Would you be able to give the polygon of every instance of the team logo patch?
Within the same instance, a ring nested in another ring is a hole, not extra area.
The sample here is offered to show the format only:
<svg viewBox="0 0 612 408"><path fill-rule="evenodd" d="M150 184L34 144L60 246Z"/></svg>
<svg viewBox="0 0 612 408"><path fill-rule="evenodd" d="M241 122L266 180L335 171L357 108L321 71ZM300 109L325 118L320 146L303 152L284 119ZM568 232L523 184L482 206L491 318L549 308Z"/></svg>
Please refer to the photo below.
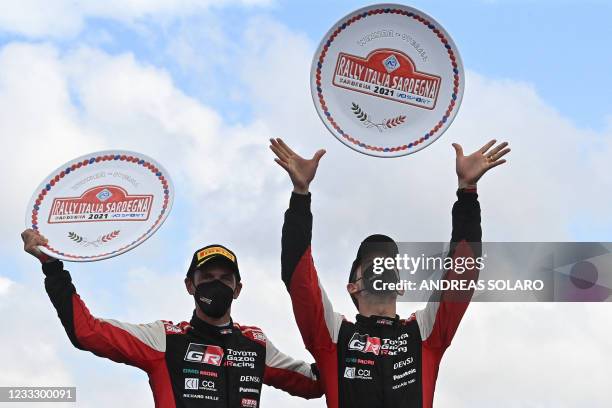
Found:
<svg viewBox="0 0 612 408"><path fill-rule="evenodd" d="M380 338L376 337L371 337L368 335L362 335L358 333L354 333L349 342L348 346L349 350L354 350L359 351L363 353L372 353L376 355L380 355L381 346L381 342Z"/></svg>
<svg viewBox="0 0 612 408"><path fill-rule="evenodd" d="M187 350L184 360L190 362L213 365L217 366L221 366L224 354L224 352L222 348L218 346L193 343L190 343Z"/></svg>
<svg viewBox="0 0 612 408"><path fill-rule="evenodd" d="M225 365L226 366L237 368L247 368L254 369L255 367L257 356L257 352L248 350L239 350L228 348L227 353Z"/></svg>

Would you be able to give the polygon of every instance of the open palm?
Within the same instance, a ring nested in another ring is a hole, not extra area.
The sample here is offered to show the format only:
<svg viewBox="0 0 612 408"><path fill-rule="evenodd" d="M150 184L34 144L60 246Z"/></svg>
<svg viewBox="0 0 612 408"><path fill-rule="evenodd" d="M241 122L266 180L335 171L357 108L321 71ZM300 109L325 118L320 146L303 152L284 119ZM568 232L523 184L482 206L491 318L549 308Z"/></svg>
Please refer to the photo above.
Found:
<svg viewBox="0 0 612 408"><path fill-rule="evenodd" d="M451 145L455 148L456 154L456 170L459 181L460 187L465 187L469 185L473 185L490 169L506 162L506 160L500 158L508 153L511 149L507 147L508 143L504 142L491 149L496 144L497 140L491 140L481 148L468 156L464 156L462 147L458 144L454 143Z"/></svg>
<svg viewBox="0 0 612 408"><path fill-rule="evenodd" d="M270 148L276 155L275 161L288 172L294 186L294 191L304 194L308 192L309 184L314 178L320 160L326 151L322 149L317 151L311 159L305 159L297 154L290 148L285 143L281 138L270 139Z"/></svg>

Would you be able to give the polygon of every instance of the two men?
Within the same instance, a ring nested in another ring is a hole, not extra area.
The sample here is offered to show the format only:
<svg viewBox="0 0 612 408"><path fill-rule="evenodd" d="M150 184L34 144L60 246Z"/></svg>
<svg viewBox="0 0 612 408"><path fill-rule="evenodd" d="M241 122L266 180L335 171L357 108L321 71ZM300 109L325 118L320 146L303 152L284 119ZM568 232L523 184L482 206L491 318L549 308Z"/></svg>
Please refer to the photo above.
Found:
<svg viewBox="0 0 612 408"><path fill-rule="evenodd" d="M76 291L68 271L64 270L62 262L48 257L37 248L46 244L46 239L34 230L26 230L22 235L25 251L37 257L42 262L46 290L71 341L75 347L115 361L140 368L148 374L156 408L180 407L235 408L241 407L258 408L263 383L304 398L319 398L323 393L311 366L281 353L257 327L239 325L231 319L231 303L239 296L242 286L236 255L222 245L210 245L195 252L184 281L188 294L194 297L195 308L191 321L174 324L169 321L160 320L147 324L132 324L94 317Z"/></svg>
<svg viewBox="0 0 612 408"><path fill-rule="evenodd" d="M295 317L305 345L316 361L329 408L411 408L432 407L435 387L440 361L450 343L467 308L471 293L438 292L425 308L414 313L406 319L401 319L396 313L397 292L374 290L373 281L378 277L372 274L372 262L375 257L392 257L399 251L392 239L383 235L373 235L365 239L360 246L350 271L347 289L359 311L355 322L351 322L335 311L319 281L311 251L312 223L310 184L314 178L319 162L325 151L320 149L310 160L302 158L290 149L281 139L271 139L270 149L277 155L275 161L288 172L294 186L282 231L282 278L290 294ZM506 162L502 157L510 151L505 142L495 146L496 141L492 140L470 156L464 156L461 145L453 144L456 152L456 169L458 180L457 200L452 209L452 228L450 257L479 257L481 240L480 211L476 183L486 171ZM444 279L475 280L478 271L474 268L461 274L448 269Z"/></svg>
<svg viewBox="0 0 612 408"><path fill-rule="evenodd" d="M185 280L186 289L195 300L195 310L190 321L177 324L161 320L148 324L137 325L93 317L77 293L70 276L60 261L47 257L37 248L47 241L35 231L27 230L22 234L25 250L42 261L46 290L71 341L76 347L113 360L141 368L148 374L156 407L258 407L262 382L305 398L319 397L325 392L328 408L431 407L440 362L456 331L470 298L457 298L453 292L444 292L407 319L400 319L396 312L397 292L374 290L371 269L373 257L395 255L399 251L393 240L383 235L372 235L364 240L351 267L347 289L359 311L355 322L350 322L334 310L318 279L311 252L312 221L309 187L324 151L320 150L309 161L294 153L281 139L271 140L271 148L277 156L276 162L289 173L294 187L282 232L282 278L290 294L296 320L306 347L315 359L320 375L318 381L313 366L294 360L278 351L258 328L238 325L231 319L231 303L239 296L242 286L236 255L221 245L207 246L195 252ZM502 157L510 151L505 142L496 147L494 139L471 155L464 157L461 146L454 144L459 188L452 212L453 222L450 256L479 256L481 241L480 212L476 183L488 170L505 162ZM448 269L445 279L476 279L476 270L460 274Z"/></svg>

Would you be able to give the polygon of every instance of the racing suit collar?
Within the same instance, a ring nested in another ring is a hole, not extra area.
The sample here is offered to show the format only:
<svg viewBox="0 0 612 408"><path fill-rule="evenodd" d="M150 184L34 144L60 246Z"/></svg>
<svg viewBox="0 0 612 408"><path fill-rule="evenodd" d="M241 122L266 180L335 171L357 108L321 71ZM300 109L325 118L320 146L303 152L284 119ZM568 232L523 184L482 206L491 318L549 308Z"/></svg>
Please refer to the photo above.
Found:
<svg viewBox="0 0 612 408"><path fill-rule="evenodd" d="M233 330L233 321L230 317L230 321L227 325L221 326L216 326L206 322L198 317L197 316L194 309L192 317L190 321L190 325L195 332L203 335L212 336L224 336L228 334L232 334Z"/></svg>
<svg viewBox="0 0 612 408"><path fill-rule="evenodd" d="M396 314L394 318L389 318L391 317L373 315L369 316L365 316L357 313L356 318L357 323L368 326L378 326L387 327L391 326L395 327L399 321L399 316Z"/></svg>

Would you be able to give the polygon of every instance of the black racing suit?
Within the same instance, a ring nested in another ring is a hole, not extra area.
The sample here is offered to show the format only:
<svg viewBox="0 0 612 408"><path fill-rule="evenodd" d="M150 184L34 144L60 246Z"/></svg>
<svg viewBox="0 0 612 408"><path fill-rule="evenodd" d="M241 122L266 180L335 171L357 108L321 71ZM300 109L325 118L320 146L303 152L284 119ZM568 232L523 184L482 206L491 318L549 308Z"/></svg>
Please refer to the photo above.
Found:
<svg viewBox="0 0 612 408"><path fill-rule="evenodd" d="M323 394L311 366L301 361L295 360L277 350L260 329L235 323L222 327L210 325L193 315L191 321L174 324L169 321L160 320L147 324L131 324L92 316L76 291L68 271L63 270L63 262L55 261L43 265L46 290L71 341L75 347L115 361L138 367L148 374L156 408L183 407L258 408L262 384L267 384L304 398L316 398Z"/></svg>
<svg viewBox="0 0 612 408"><path fill-rule="evenodd" d="M357 315L355 323L351 322L335 311L319 281L311 253L312 219L310 208L311 196L293 193L285 217L282 238L282 277L290 294L295 317L305 345L316 361L329 408L431 408L440 360L450 343L467 308L472 293L446 291L435 294L435 301L430 301L424 309L415 312L407 319ZM480 208L475 190L459 190L452 211L453 225L450 256L480 257L481 228L480 223ZM452 270L446 270L445 279L477 280L477 268L459 275Z"/></svg>

